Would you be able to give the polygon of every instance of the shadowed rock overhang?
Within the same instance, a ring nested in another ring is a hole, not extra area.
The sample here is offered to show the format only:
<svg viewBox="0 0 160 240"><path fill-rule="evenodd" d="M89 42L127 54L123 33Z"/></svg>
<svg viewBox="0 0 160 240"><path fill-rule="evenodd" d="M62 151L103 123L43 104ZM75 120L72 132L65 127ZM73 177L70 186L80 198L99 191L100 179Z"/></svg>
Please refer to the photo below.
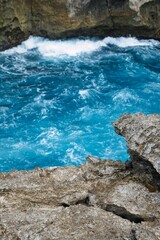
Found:
<svg viewBox="0 0 160 240"><path fill-rule="evenodd" d="M114 36L134 36L142 38L155 38L160 39L160 4L159 0L112 0L54 0L49 1L43 0L0 0L0 51L18 44L30 35L46 37L52 39L85 36L97 37Z"/></svg>

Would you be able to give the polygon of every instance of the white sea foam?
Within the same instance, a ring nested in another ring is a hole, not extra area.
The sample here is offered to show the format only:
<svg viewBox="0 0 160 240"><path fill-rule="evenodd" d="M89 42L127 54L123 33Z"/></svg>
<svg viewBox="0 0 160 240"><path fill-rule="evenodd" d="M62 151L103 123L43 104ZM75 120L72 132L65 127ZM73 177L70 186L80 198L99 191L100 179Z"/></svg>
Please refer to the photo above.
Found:
<svg viewBox="0 0 160 240"><path fill-rule="evenodd" d="M82 163L83 159L84 158L80 155L83 154L85 155L83 156L87 155L85 156L89 155L89 154L82 145L78 144L75 142L70 142L70 146L66 151L66 155L65 155L63 160L67 165L69 161L70 165L71 163L74 164L74 163L78 164Z"/></svg>
<svg viewBox="0 0 160 240"><path fill-rule="evenodd" d="M132 100L132 101L139 102L140 100L140 99L137 94L136 95L133 91L132 93L129 89L124 89L120 91L113 96L113 101L117 103L122 103L126 104L128 102Z"/></svg>
<svg viewBox="0 0 160 240"><path fill-rule="evenodd" d="M20 45L8 50L4 52L8 54L20 53L18 54L25 53L29 50L37 49L39 53L45 57L56 57L66 55L71 56L75 56L84 53L89 53L95 51L106 44L102 41L82 40L77 39L71 40L59 40L53 41L46 39L45 39L38 37L29 37L29 39L25 41Z"/></svg>
<svg viewBox="0 0 160 240"><path fill-rule="evenodd" d="M89 97L89 89L84 89L86 90L79 90L79 94L83 100L84 99L85 99Z"/></svg>
<svg viewBox="0 0 160 240"><path fill-rule="evenodd" d="M44 131L36 138L41 141L39 142L43 145L44 145L48 142L45 141L51 141L49 140L58 139L56 138L60 137L61 133L59 132L57 128L52 127L48 129L46 130L48 131Z"/></svg>
<svg viewBox="0 0 160 240"><path fill-rule="evenodd" d="M65 40L50 40L39 37L34 37L30 36L28 40L25 41L20 45L11 49L7 50L2 53L7 54L16 54L14 53L22 54L27 52L28 51L36 49L42 56L47 57L58 57L66 55L67 56L75 56L86 53L91 53L109 45L115 45L122 48L140 46L146 46L159 45L159 42L154 40L139 40L135 38L130 37L126 38L122 37L116 38L109 37L105 38L102 40L77 39Z"/></svg>
<svg viewBox="0 0 160 240"><path fill-rule="evenodd" d="M139 40L135 38L131 37L125 38L126 37L122 37L116 38L108 37L104 39L103 42L105 42L106 45L111 44L111 45L115 45L122 48L130 47L143 46L150 46L158 44L158 42L154 40Z"/></svg>

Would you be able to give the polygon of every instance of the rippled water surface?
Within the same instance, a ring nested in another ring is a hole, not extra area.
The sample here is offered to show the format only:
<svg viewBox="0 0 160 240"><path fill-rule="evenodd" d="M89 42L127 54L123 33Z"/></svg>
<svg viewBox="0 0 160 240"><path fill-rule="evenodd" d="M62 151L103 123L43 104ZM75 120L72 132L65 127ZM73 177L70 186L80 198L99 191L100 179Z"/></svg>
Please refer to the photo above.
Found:
<svg viewBox="0 0 160 240"><path fill-rule="evenodd" d="M138 112L151 113L160 113L160 42L152 40L139 40L132 38L105 38L104 40L78 39L63 41L51 41L40 38L31 37L18 47L0 53L0 171L8 171L14 169L32 169L36 167L62 166L72 164L77 165L84 162L87 155L92 155L107 159L120 159L124 161L128 158L125 142L122 138L115 133L111 123L124 113L134 113Z"/></svg>

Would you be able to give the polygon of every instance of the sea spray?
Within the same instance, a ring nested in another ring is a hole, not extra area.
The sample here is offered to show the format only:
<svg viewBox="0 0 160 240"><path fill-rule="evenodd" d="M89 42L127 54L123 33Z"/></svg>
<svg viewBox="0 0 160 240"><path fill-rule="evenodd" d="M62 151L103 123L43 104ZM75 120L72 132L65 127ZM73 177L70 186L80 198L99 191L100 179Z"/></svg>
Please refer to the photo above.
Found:
<svg viewBox="0 0 160 240"><path fill-rule="evenodd" d="M120 159L124 161L128 158L126 146L123 138L118 136L114 132L112 125L112 121L116 120L121 114L128 113L142 112L147 113L160 113L160 107L158 103L160 96L160 55L159 53L160 43L154 40L139 40L135 38L114 38L108 37L104 39L76 39L51 41L40 37L30 37L29 39L18 46L0 53L0 171L8 171L14 169L32 169L36 167L62 166L71 164L78 165L85 161L85 155L93 155L107 159Z"/></svg>

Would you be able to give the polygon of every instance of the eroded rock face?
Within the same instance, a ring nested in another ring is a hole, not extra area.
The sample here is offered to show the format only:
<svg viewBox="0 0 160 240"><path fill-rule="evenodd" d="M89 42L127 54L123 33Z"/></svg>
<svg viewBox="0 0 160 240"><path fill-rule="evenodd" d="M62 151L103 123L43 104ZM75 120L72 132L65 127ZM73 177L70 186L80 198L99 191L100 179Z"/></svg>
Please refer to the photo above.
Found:
<svg viewBox="0 0 160 240"><path fill-rule="evenodd" d="M13 171L9 173L0 173L0 239L5 240L12 239L33 240L37 239L60 240L65 239L86 240L113 240L117 239L136 240L160 240L160 191L158 179L159 175L153 175L153 169L158 173L154 168L152 150L146 156L145 162L149 163L147 170L141 166L142 162L132 157L131 162L125 164L119 161L115 161L109 160L105 161L91 156L87 157L87 163L79 167L69 167L50 169L37 169L33 171ZM125 136L130 149L130 140L133 146L135 139L140 145L142 141L147 144L148 136L153 136L149 140L149 144L159 137L159 115L148 115L138 114L136 115L124 115L118 121L114 123L117 131ZM141 168L140 172L136 166L135 168L132 161L137 161ZM139 148L134 148L135 152L139 153ZM145 129L153 129L150 133ZM150 162L150 155L152 160L152 165Z"/></svg>
<svg viewBox="0 0 160 240"><path fill-rule="evenodd" d="M1 219L1 239L57 239L91 239L96 240L103 239L107 240L122 239L146 239L150 240L159 239L160 235L159 226L160 195L158 191L151 192L147 187L142 184L134 174L132 175L131 171L125 170L125 166L121 162L105 161L98 160L95 164L89 156L87 164L77 168L73 167L59 168L52 170L45 169L26 172L25 171L0 174L0 187L1 195L0 199L1 207L0 213Z"/></svg>
<svg viewBox="0 0 160 240"><path fill-rule="evenodd" d="M131 115L127 114L129 115L123 115L118 121L113 124L117 133L121 135L126 138L129 153L131 157L133 164L138 164L138 166L141 165L137 162L144 162L147 164L151 163L156 170L160 175L160 116L156 114L152 115L148 115L140 114Z"/></svg>
<svg viewBox="0 0 160 240"><path fill-rule="evenodd" d="M109 35L112 36L128 36L130 35L139 37L156 38L160 38L160 5L159 0L112 0L53 0L49 1L43 0L0 0L0 50L10 47L19 43L30 35L42 36L54 39L55 38L73 37L82 36L93 36L104 37Z"/></svg>
<svg viewBox="0 0 160 240"><path fill-rule="evenodd" d="M29 33L31 29L31 16L30 5L31 1L27 0L0 0L0 50L2 50L18 44L29 36Z"/></svg>

